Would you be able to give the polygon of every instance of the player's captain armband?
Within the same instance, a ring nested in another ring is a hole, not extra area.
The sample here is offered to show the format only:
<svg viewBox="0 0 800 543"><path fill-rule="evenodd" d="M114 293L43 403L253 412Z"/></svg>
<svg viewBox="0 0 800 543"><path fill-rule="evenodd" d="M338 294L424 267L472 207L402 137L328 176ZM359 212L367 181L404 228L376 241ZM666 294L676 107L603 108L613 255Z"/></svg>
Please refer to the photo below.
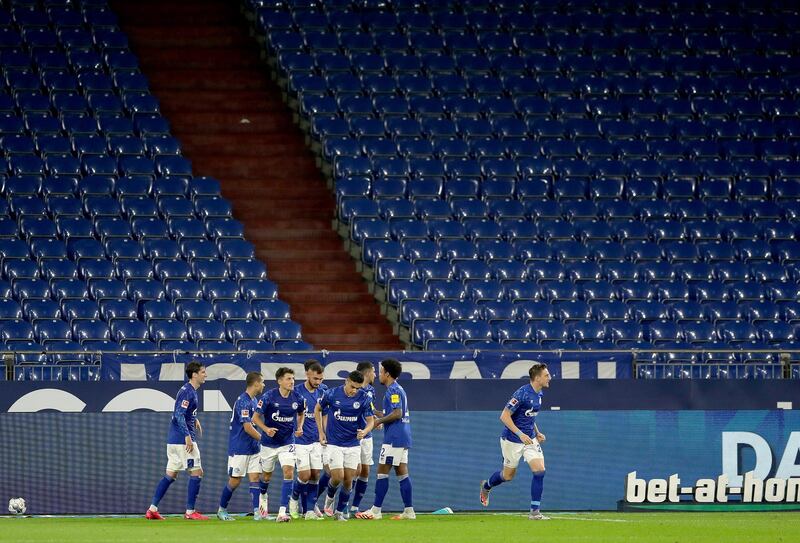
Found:
<svg viewBox="0 0 800 543"><path fill-rule="evenodd" d="M183 400L181 404L181 407L185 409L187 409L189 406L189 401L187 400Z"/></svg>
<svg viewBox="0 0 800 543"><path fill-rule="evenodd" d="M391 401L391 403L398 403L400 402L400 398L399 394L392 394L390 399Z"/></svg>
<svg viewBox="0 0 800 543"><path fill-rule="evenodd" d="M241 410L241 417L244 418L248 418L249 416L249 410L245 409Z"/></svg>
<svg viewBox="0 0 800 543"><path fill-rule="evenodd" d="M515 398L511 398L509 402L507 403L511 406L515 406L518 404L518 400Z"/></svg>

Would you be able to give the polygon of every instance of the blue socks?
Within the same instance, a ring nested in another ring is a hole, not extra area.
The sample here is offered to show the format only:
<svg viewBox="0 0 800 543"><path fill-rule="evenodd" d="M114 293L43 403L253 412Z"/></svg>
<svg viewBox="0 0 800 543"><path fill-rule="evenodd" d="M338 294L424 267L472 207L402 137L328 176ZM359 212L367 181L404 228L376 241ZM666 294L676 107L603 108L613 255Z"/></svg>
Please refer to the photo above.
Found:
<svg viewBox="0 0 800 543"><path fill-rule="evenodd" d="M340 490L336 507L336 512L343 512L346 507L350 497L350 489L346 488L343 483Z"/></svg>
<svg viewBox="0 0 800 543"><path fill-rule="evenodd" d="M328 486L330 479L330 474L327 472L323 471L320 478L318 482L318 487L317 494L319 497L319 489L326 489Z"/></svg>
<svg viewBox="0 0 800 543"><path fill-rule="evenodd" d="M299 479L295 479L292 487L291 498L298 501L304 490L306 483L299 482Z"/></svg>
<svg viewBox="0 0 800 543"><path fill-rule="evenodd" d="M388 474L378 474L376 479L375 488L375 497L374 506L379 508L382 507L383 502L388 492L389 481L388 480Z"/></svg>
<svg viewBox="0 0 800 543"><path fill-rule="evenodd" d="M288 506L290 496L292 492L293 480L291 479L288 480L284 479L281 490L281 507L285 507Z"/></svg>
<svg viewBox="0 0 800 543"><path fill-rule="evenodd" d="M158 483L153 497L152 504L153 506L157 507L159 503L166 493L171 484L176 480L165 475Z"/></svg>
<svg viewBox="0 0 800 543"><path fill-rule="evenodd" d="M260 484L256 482L251 482L249 486L249 490L251 497L253 511L259 509L260 493Z"/></svg>
<svg viewBox="0 0 800 543"><path fill-rule="evenodd" d="M330 480L329 482L326 489L327 496L328 498L332 498L334 497L339 486L339 483L335 486L331 485Z"/></svg>
<svg viewBox="0 0 800 543"><path fill-rule="evenodd" d="M260 480L259 485L260 494L267 494L269 486L269 482L261 481Z"/></svg>
<svg viewBox="0 0 800 543"><path fill-rule="evenodd" d="M235 489L230 487L227 483L223 489L220 499L219 506L222 509L226 509L233 494Z"/></svg>
<svg viewBox="0 0 800 543"><path fill-rule="evenodd" d="M313 509L318 497L319 481L310 481L306 486L306 493L304 497L304 503L303 507L306 512Z"/></svg>
<svg viewBox="0 0 800 543"><path fill-rule="evenodd" d="M405 508L409 508L413 507L412 502L412 487L410 478L408 474L398 477L399 482L401 497Z"/></svg>
<svg viewBox="0 0 800 543"><path fill-rule="evenodd" d="M355 508L359 508L361 502L366 492L368 484L368 479L360 477L356 480L355 485L354 494L352 506Z"/></svg>
<svg viewBox="0 0 800 543"><path fill-rule="evenodd" d="M506 481L502 478L501 471L497 471L492 474L488 481L484 485L484 489L488 490L505 482Z"/></svg>
<svg viewBox="0 0 800 543"><path fill-rule="evenodd" d="M543 481L546 470L535 472L534 471L531 485L531 510L539 510L543 491Z"/></svg>
<svg viewBox="0 0 800 543"><path fill-rule="evenodd" d="M188 484L187 501L187 505L186 509L189 511L194 511L198 494L199 494L200 486L203 477L197 476L191 476Z"/></svg>

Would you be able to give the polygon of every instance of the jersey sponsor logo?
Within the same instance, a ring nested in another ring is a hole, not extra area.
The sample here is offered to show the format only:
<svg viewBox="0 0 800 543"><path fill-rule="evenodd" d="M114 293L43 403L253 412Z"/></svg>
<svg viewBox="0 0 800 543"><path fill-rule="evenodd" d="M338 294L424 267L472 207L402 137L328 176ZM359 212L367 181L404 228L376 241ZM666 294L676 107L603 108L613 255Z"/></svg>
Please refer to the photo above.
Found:
<svg viewBox="0 0 800 543"><path fill-rule="evenodd" d="M275 412L271 415L271 419L276 422L280 422L285 423L291 422L293 420L293 416L281 417L279 412Z"/></svg>
<svg viewBox="0 0 800 543"><path fill-rule="evenodd" d="M335 412L334 410L334 418L340 421L345 422L357 422L358 420L358 416L345 416L341 415L341 411L340 410L336 410Z"/></svg>
<svg viewBox="0 0 800 543"><path fill-rule="evenodd" d="M391 403L399 403L400 401L400 395L398 394L392 394L390 399Z"/></svg>
<svg viewBox="0 0 800 543"><path fill-rule="evenodd" d="M185 409L186 409L189 407L189 403L191 403L187 400L183 400L181 403L181 407Z"/></svg>
<svg viewBox="0 0 800 543"><path fill-rule="evenodd" d="M524 415L528 417L535 417L537 414L537 412L533 407L525 411Z"/></svg>

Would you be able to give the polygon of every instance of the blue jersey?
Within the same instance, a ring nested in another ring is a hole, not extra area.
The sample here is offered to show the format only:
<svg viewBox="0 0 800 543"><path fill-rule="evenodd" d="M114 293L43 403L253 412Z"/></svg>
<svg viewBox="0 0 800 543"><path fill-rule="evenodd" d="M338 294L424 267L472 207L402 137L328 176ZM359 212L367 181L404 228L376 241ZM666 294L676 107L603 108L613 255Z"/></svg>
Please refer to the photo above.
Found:
<svg viewBox="0 0 800 543"><path fill-rule="evenodd" d="M410 448L412 444L410 422L410 415L406 393L399 383L395 382L388 386L384 398L383 405L384 417L388 415L394 410L400 408L402 415L401 419L384 424L384 438L383 443L400 448Z"/></svg>
<svg viewBox="0 0 800 543"><path fill-rule="evenodd" d="M293 390L289 394L285 399L281 394L279 388L275 388L266 392L258 401L256 411L262 415L264 423L267 427L278 429L273 437L268 436L266 432L262 432L261 444L267 447L274 448L294 443L294 433L296 429L296 416L305 410L304 402L302 396Z"/></svg>
<svg viewBox="0 0 800 543"><path fill-rule="evenodd" d="M257 404L256 400L244 392L238 398L234 406L229 428L229 438L228 455L251 455L259 452L259 442L247 433L244 429L244 425L248 423L252 424L252 415Z"/></svg>
<svg viewBox="0 0 800 543"><path fill-rule="evenodd" d="M504 407L511 413L511 418L514 423L520 430L531 438L535 437L534 425L542 404L542 392L536 392L530 384L526 384L518 389ZM502 438L515 443L521 443L520 438L505 426L502 433Z"/></svg>
<svg viewBox="0 0 800 543"><path fill-rule="evenodd" d="M370 406L370 414L374 413L375 405L375 389L373 385L369 384L365 384L361 389L369 396ZM368 433L370 434L365 435L365 439L372 437L372 432ZM365 426L367 421L364 421Z"/></svg>
<svg viewBox="0 0 800 543"><path fill-rule="evenodd" d="M187 382L181 388L177 394L168 434L167 444L185 444L185 437L189 435L192 441L196 441L195 426L198 404L198 395L191 383Z"/></svg>
<svg viewBox="0 0 800 543"><path fill-rule="evenodd" d="M305 405L305 417L303 427L303 435L295 440L298 445L307 445L315 443L319 441L319 434L314 415L315 407L319 402L327 387L323 384L313 392L309 392L305 385L305 381L295 386L295 391L304 399Z"/></svg>
<svg viewBox="0 0 800 543"><path fill-rule="evenodd" d="M366 392L358 390L354 396L350 397L345 394L343 385L325 392L320 402L321 410L328 416L325 431L328 444L344 447L351 447L358 446L357 431L365 427L365 417L373 415L370 399Z"/></svg>

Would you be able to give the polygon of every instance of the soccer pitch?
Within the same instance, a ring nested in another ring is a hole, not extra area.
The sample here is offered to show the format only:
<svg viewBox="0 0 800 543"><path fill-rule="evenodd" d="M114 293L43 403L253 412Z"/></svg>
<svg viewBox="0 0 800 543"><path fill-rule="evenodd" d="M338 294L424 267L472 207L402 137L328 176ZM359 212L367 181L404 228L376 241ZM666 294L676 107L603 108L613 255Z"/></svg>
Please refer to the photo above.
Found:
<svg viewBox="0 0 800 543"><path fill-rule="evenodd" d="M550 521L528 521L526 513L502 514L483 513L441 516L421 515L414 521L395 521L389 520L336 522L329 519L322 521L294 521L284 524L272 522L255 522L250 518L240 518L233 522L190 522L175 516L159 522L130 518L0 518L0 540L18 543L56 541L60 543L77 542L149 543L165 541L194 541L203 543L256 541L317 542L323 541L399 543L439 541L456 542L472 541L491 542L539 541L548 543L567 542L661 542L665 543L736 542L794 543L800 540L800 514L790 513L552 513Z"/></svg>

